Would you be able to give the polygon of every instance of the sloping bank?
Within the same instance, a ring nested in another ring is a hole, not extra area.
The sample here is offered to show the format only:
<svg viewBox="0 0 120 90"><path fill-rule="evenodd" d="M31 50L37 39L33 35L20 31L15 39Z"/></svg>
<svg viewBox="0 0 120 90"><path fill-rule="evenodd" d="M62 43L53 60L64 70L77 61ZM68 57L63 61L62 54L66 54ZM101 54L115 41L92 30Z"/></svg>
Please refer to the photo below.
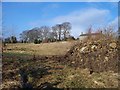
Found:
<svg viewBox="0 0 120 90"><path fill-rule="evenodd" d="M118 52L119 54L118 49L119 48L118 41L116 40L104 39L101 39L97 40L88 40L83 42L79 42L70 49L65 56L65 60L61 62L66 63L71 66L78 68L87 68L91 71L93 72L97 72L110 71L108 70L116 72L118 71L118 60L119 62L118 56L119 58Z"/></svg>

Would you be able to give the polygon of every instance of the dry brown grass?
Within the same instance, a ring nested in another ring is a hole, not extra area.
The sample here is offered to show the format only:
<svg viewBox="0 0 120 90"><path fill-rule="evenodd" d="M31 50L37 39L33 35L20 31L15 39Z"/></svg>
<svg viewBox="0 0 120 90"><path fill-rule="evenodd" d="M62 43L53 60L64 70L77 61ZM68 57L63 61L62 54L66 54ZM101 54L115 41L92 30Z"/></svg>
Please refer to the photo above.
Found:
<svg viewBox="0 0 120 90"><path fill-rule="evenodd" d="M8 52L19 53L28 54L43 55L64 55L71 47L72 46L74 45L75 41L71 41L73 42L61 42L47 43L36 44L32 43L23 43L11 44L7 44L6 48L7 47L6 51L5 49L4 52Z"/></svg>

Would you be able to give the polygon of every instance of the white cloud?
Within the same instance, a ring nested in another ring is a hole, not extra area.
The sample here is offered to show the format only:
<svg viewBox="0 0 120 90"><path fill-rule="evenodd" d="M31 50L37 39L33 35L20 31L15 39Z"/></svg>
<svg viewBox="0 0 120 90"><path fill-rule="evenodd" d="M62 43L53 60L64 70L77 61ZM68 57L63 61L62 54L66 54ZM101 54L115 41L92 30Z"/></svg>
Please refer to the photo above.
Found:
<svg viewBox="0 0 120 90"><path fill-rule="evenodd" d="M113 26L116 32L117 30L118 32L118 21L120 18L118 20L118 17L117 17L109 23L108 26Z"/></svg>
<svg viewBox="0 0 120 90"><path fill-rule="evenodd" d="M57 17L53 19L53 22L56 23L60 23L65 22L67 21L72 23L72 33L74 36L78 36L81 32L85 32L87 28L91 25L95 26L99 25L97 26L104 25L107 21L107 19L106 19L109 13L109 10L101 10L93 8L89 9L86 9L70 13L69 15Z"/></svg>
<svg viewBox="0 0 120 90"><path fill-rule="evenodd" d="M59 16L48 20L38 21L30 23L31 24L34 26L47 25L45 24L49 25L53 25L65 22L70 22L72 25L72 29L71 31L72 35L76 36L76 37L80 35L81 32L85 32L87 28L91 25L93 25L95 27L102 25L105 25L107 22L110 11L108 10L107 10L92 8L87 9L89 8L85 9L84 9L72 12L68 14L63 16Z"/></svg>
<svg viewBox="0 0 120 90"><path fill-rule="evenodd" d="M112 21L109 23L112 25L118 27L118 17L117 17Z"/></svg>

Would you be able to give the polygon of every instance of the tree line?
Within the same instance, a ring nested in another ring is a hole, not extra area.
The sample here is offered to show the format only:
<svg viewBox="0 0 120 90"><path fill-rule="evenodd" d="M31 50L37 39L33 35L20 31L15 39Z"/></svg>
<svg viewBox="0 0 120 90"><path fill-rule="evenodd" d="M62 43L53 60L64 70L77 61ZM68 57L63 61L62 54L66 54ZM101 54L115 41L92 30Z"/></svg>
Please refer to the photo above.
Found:
<svg viewBox="0 0 120 90"><path fill-rule="evenodd" d="M19 42L26 43L34 43L32 42L37 43L46 42L50 41L48 42L62 41L67 40L69 38L74 39L73 35L72 37L70 32L72 28L72 26L70 22L64 22L61 24L57 24L51 27L47 26L36 27L29 30L26 30L21 33L20 34L20 41L17 41L17 38L15 36L11 36L7 38L4 39L4 42L9 43L15 43Z"/></svg>
<svg viewBox="0 0 120 90"><path fill-rule="evenodd" d="M70 33L70 31L72 27L70 22L65 22L61 24L56 24L56 25L51 27L47 26L36 27L30 30L26 30L21 33L20 36L21 41L26 43L26 42L30 43L34 42L37 43L38 42L39 43L44 41L48 41L49 40L51 42L65 40L71 36Z"/></svg>
<svg viewBox="0 0 120 90"><path fill-rule="evenodd" d="M18 42L16 37L15 36L12 36L5 38L4 42L7 43L17 43Z"/></svg>

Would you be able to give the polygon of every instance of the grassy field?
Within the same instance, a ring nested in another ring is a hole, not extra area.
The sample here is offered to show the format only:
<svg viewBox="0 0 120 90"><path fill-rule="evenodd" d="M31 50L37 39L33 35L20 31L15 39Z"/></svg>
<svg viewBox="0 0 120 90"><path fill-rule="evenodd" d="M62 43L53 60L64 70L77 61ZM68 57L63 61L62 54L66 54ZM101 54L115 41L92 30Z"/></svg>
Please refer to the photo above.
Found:
<svg viewBox="0 0 120 90"><path fill-rule="evenodd" d="M39 55L64 55L71 47L72 46L73 46L75 42L55 42L53 43L43 43L39 44L29 43L22 43L24 44L19 43L13 44L9 44L6 46L6 50L3 52L16 53L26 54L30 54L34 55L32 54Z"/></svg>
<svg viewBox="0 0 120 90"><path fill-rule="evenodd" d="M32 44L19 44L21 43L13 44L8 44L6 48L7 49L3 51L3 83L1 88L8 88L13 87L20 86L20 77L18 72L20 68L25 68L29 76L29 82L32 83L33 87L37 87L43 83L48 82L54 84L55 84L54 87L61 88L114 88L118 87L118 74L111 71L98 73L89 74L89 73L88 69L75 68L71 67L66 64L61 63L58 61L64 59L61 57L67 53L67 51L77 42L59 42L57 43L50 43L36 44L30 43ZM37 56L35 57L34 58L34 53Z"/></svg>

